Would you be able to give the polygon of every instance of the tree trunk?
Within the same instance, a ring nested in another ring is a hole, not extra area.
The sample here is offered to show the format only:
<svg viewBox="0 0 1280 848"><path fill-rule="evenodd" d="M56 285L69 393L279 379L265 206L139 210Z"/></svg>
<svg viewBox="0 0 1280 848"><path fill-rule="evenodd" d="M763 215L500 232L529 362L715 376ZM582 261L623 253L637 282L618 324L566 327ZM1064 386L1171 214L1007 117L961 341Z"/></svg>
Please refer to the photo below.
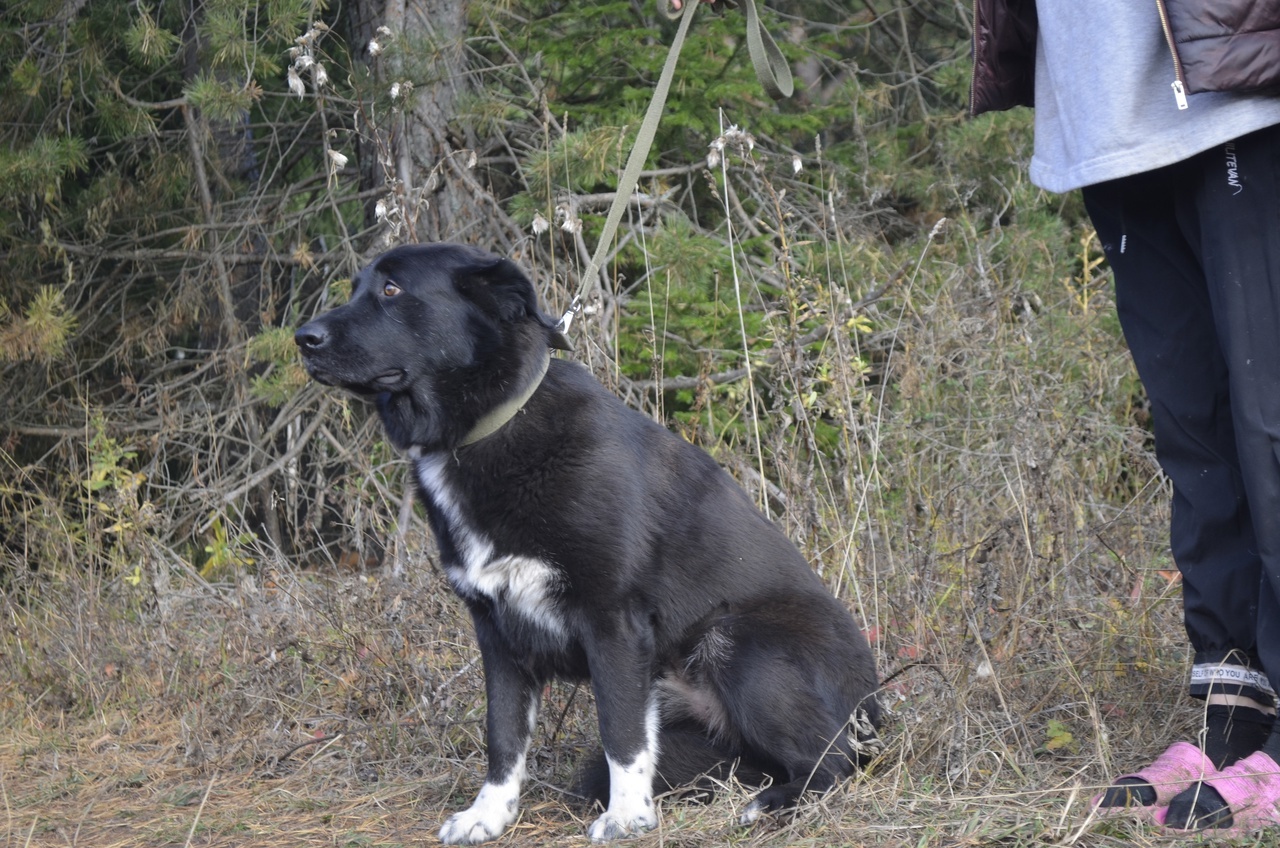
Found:
<svg viewBox="0 0 1280 848"><path fill-rule="evenodd" d="M395 211L387 236L388 243L452 240L477 244L499 253L508 251L520 237L520 231L484 184L483 175L475 170L476 138L456 120L458 100L467 93L470 79L465 44L467 33L466 0L360 0L352 5L351 29L353 50L374 63L375 78L388 87L407 78L402 62L393 56L371 57L364 48L383 25L421 60L420 50L427 50L432 72L430 82L418 82L394 117L394 126L384 127L388 157L379 162L374 150L362 151L362 189L386 186Z"/></svg>

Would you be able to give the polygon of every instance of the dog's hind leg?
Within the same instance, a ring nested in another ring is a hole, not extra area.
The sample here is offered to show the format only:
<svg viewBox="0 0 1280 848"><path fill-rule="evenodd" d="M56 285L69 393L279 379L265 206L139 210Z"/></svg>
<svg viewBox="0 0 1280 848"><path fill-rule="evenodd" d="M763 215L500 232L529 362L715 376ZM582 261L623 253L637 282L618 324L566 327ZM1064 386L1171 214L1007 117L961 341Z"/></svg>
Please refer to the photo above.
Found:
<svg viewBox="0 0 1280 848"><path fill-rule="evenodd" d="M494 839L516 820L519 810L519 796L526 769L526 757L538 714L541 684L519 669L505 651L493 649L494 635L477 614L476 627L484 668L487 698L486 735L489 774L470 807L451 816L439 830L439 839L446 844L475 844Z"/></svg>
<svg viewBox="0 0 1280 848"><path fill-rule="evenodd" d="M791 604L779 601L768 609L755 610L726 620L732 646L723 662L715 663L705 670L727 712L730 725L741 742L744 759L768 764L776 783L759 793L743 814L744 821L750 822L763 813L793 807L805 792L824 792L852 774L858 765L857 735L879 716L874 700L875 670L865 641L851 620L823 615L819 603ZM857 731L851 727L851 720L861 711L868 717Z"/></svg>
<svg viewBox="0 0 1280 848"><path fill-rule="evenodd" d="M742 692L743 699L730 706L737 714L735 721L749 756L774 764L775 783L759 793L743 813L743 822L751 822L764 813L795 807L804 792L824 793L852 774L856 766L856 759L848 737L848 713L842 717L822 703L817 693L812 691L812 683L774 671L766 680L773 684Z"/></svg>

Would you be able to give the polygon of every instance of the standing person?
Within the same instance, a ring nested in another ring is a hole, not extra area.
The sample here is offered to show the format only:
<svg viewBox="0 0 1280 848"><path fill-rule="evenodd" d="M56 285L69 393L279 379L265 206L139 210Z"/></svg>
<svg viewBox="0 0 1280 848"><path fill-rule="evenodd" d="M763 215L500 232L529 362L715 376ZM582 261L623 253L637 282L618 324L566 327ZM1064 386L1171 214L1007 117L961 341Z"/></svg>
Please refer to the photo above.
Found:
<svg viewBox="0 0 1280 848"><path fill-rule="evenodd" d="M1157 457L1173 484L1171 550L1183 578L1185 626L1195 653L1189 694L1206 701L1204 730L1196 744L1178 740L1147 767L1118 779L1093 802L1100 808L1134 806L1149 809L1166 827L1188 830L1227 826L1242 832L1280 823L1280 726L1274 722L1280 679L1280 87L1280 2L1265 0L978 0L975 9L973 113L1035 105L1035 137L1031 181L1055 193L1079 188L1114 274L1118 315L1151 404Z"/></svg>

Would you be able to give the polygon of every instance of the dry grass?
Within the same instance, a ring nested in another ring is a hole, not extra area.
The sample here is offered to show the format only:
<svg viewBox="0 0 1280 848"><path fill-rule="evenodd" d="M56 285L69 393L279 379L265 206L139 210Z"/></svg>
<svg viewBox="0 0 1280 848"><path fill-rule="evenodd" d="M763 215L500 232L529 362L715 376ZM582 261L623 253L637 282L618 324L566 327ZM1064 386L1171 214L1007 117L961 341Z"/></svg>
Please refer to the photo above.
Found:
<svg viewBox="0 0 1280 848"><path fill-rule="evenodd" d="M128 846L195 845L384 846L430 843L443 816L466 802L484 775L480 743L483 697L476 652L462 609L423 556L403 581L372 574L294 573L281 566L226 586L191 593L162 623L124 583L107 584L73 573L28 587L26 598L5 596L1 665L9 685L0 703L4 845ZM1142 573L1125 598L1047 598L1040 586L1020 589L1026 609L985 640L961 635L982 622L952 620L943 601L912 611L913 587L880 601L898 617L875 624L882 669L898 674L886 685L888 751L869 772L790 819L743 829L734 822L749 793L732 786L708 806L671 800L664 805L662 830L636 844L965 846L1163 844L1168 838L1135 822L1089 820L1085 802L1110 773L1154 754L1168 739L1190 733L1195 713L1178 699L1186 658L1178 628L1176 588L1156 573ZM531 762L532 780L521 819L502 845L581 843L589 813L562 794L576 758L594 739L588 693L560 684L550 690ZM1133 535L1113 526L1111 544ZM996 546L981 568L1001 559Z"/></svg>

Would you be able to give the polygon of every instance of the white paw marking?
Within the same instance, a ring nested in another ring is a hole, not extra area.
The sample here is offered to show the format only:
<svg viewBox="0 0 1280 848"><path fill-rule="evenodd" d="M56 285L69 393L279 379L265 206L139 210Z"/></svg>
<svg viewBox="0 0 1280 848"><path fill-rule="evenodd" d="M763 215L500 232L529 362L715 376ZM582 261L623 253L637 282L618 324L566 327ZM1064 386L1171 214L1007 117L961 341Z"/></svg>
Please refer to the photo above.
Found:
<svg viewBox="0 0 1280 848"><path fill-rule="evenodd" d="M760 818L764 811L763 805L758 801L752 801L744 810L740 817L739 822L743 825L750 825Z"/></svg>
<svg viewBox="0 0 1280 848"><path fill-rule="evenodd" d="M647 817L629 819L620 817L608 810L588 827L588 835L592 842L609 842L635 835L653 828L657 825L656 811L651 808L648 812Z"/></svg>
<svg viewBox="0 0 1280 848"><path fill-rule="evenodd" d="M513 776L503 783L485 783L471 806L467 809L451 816L440 829L439 838L443 844L476 844L496 838L516 819L519 811L519 794L523 764L513 771Z"/></svg>

